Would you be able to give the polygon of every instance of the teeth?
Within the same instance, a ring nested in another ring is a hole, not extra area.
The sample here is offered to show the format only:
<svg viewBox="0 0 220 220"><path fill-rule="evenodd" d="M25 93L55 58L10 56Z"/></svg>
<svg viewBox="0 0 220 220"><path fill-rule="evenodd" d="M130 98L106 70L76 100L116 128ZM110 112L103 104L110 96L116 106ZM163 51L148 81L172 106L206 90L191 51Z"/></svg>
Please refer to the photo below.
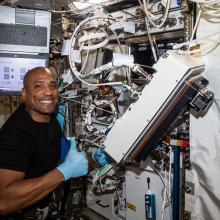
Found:
<svg viewBox="0 0 220 220"><path fill-rule="evenodd" d="M52 103L52 100L44 100L40 101L41 103L48 104Z"/></svg>

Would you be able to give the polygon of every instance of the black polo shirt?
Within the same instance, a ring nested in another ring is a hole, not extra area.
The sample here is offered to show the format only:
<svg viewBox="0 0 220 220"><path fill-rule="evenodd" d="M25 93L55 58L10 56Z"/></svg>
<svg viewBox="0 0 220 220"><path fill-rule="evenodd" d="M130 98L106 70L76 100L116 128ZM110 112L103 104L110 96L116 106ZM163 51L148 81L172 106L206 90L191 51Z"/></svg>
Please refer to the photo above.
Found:
<svg viewBox="0 0 220 220"><path fill-rule="evenodd" d="M52 116L50 122L46 123L37 122L33 120L25 109L24 103L10 116L10 117L3 126L0 131L0 168L12 170L25 172L25 179L30 178L38 177L45 174L49 171L53 170L57 165L59 161L60 153L60 141L62 132L58 122L56 118ZM36 204L43 207L45 205L45 201L49 198L46 198Z"/></svg>

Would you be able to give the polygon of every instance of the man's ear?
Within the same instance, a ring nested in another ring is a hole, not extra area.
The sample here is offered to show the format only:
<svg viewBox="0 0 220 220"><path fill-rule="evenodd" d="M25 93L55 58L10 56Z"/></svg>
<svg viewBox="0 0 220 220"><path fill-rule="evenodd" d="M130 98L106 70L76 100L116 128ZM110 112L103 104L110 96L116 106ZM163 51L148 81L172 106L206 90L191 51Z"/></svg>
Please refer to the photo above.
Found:
<svg viewBox="0 0 220 220"><path fill-rule="evenodd" d="M24 88L23 87L21 92L22 98L22 100L25 101L26 99L26 89Z"/></svg>

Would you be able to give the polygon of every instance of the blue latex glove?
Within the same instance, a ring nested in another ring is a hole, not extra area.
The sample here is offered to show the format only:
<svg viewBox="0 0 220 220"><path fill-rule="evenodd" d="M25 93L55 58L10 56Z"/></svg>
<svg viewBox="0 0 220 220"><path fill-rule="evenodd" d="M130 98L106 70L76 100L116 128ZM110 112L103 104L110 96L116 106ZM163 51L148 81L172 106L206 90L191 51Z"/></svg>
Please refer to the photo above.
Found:
<svg viewBox="0 0 220 220"><path fill-rule="evenodd" d="M110 158L105 152L103 148L99 148L95 150L92 154L93 159L101 165L103 166L109 163L111 163L111 159Z"/></svg>
<svg viewBox="0 0 220 220"><path fill-rule="evenodd" d="M65 181L71 178L74 178L86 175L88 172L88 162L87 157L85 152L78 152L76 148L76 144L75 137L71 138L71 143L69 151L63 163L58 166L57 169L63 174Z"/></svg>
<svg viewBox="0 0 220 220"><path fill-rule="evenodd" d="M66 106L64 105L59 105L56 113L56 117L59 123L62 130L63 132L64 128L65 116L66 110Z"/></svg>

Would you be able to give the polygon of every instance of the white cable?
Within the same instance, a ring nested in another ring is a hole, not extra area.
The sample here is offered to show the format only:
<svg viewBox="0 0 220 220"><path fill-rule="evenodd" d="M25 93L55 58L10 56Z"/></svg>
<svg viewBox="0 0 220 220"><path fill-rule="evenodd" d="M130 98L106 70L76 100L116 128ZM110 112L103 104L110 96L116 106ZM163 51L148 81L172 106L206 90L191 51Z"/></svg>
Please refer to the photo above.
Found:
<svg viewBox="0 0 220 220"><path fill-rule="evenodd" d="M220 36L220 31L214 33L212 33L208 35L201 38L197 38L197 41L200 41L208 39L209 40L216 43L219 43L219 41L216 41L208 38L210 38L216 36Z"/></svg>
<svg viewBox="0 0 220 220"><path fill-rule="evenodd" d="M167 1L166 9L164 17L164 19L161 23L160 25L156 25L150 18L148 12L149 14L149 12L147 8L146 0L143 0L144 5L143 6L140 0L139 1L139 3L144 7L145 15L146 13L145 21L147 32L148 37L150 44L152 52L155 62L157 62L158 58L157 60L156 50L155 49L154 44L151 38L149 24L148 26L148 21L149 20L150 23L155 27L159 28L163 26L167 18L170 5L170 0ZM147 18L149 19L147 20Z"/></svg>
<svg viewBox="0 0 220 220"><path fill-rule="evenodd" d="M201 16L202 10L200 9L196 18L196 21L194 26L193 29L190 39L188 42L181 43L181 44L174 45L173 49L178 49L182 47L183 46L188 45L188 48L186 52L185 50L185 53L190 54L191 42L192 44L193 40L195 34L198 27ZM195 53L195 51L192 52ZM181 52L180 50L179 52ZM194 47L194 44L193 45Z"/></svg>
<svg viewBox="0 0 220 220"><path fill-rule="evenodd" d="M154 20L150 17L154 17L155 16L151 13L149 11L147 7L147 6L149 2L149 0L148 0L146 4L146 0L143 0L143 5L140 1L140 0L139 1L139 4L140 2L143 7L144 7L144 11L149 21L153 26L157 28L161 28L164 24L168 16L171 0L167 0L166 5L165 11L163 15L159 18ZM156 24L155 20L156 22L156 20L160 20L160 24ZM162 17L162 21L161 19Z"/></svg>
<svg viewBox="0 0 220 220"><path fill-rule="evenodd" d="M102 100L104 101L103 103L105 106L108 105L111 107L112 113L111 115L115 117L111 118L111 122L108 124L106 124L104 128L100 129L94 127L94 122L92 122L92 116L97 103L93 104L90 105L87 111L85 118L85 125L88 130L94 134L103 134L109 129L112 127L116 119L117 111L114 104L110 102L107 100Z"/></svg>
<svg viewBox="0 0 220 220"><path fill-rule="evenodd" d="M84 68L87 64L89 55L89 51L90 51L88 48L84 62L80 70L79 75L82 75L82 72ZM90 44L90 37L89 40L88 47Z"/></svg>
<svg viewBox="0 0 220 220"><path fill-rule="evenodd" d="M201 10L202 8L203 13L208 15L214 18L220 18L220 1L218 0L191 0L191 2L197 3L200 8Z"/></svg>
<svg viewBox="0 0 220 220"><path fill-rule="evenodd" d="M193 30L192 33L190 40L190 43L192 41L198 27L201 16L202 10L199 10L196 20L196 22Z"/></svg>
<svg viewBox="0 0 220 220"><path fill-rule="evenodd" d="M155 62L157 62L157 58L155 48L153 42L151 38L149 25L148 24L146 16L145 18L145 22L147 31L148 37L150 44L152 52Z"/></svg>
<svg viewBox="0 0 220 220"><path fill-rule="evenodd" d="M220 37L216 40L209 39L210 38L216 35L219 35L219 32L211 34L203 38L195 40L198 45L207 45L206 47L202 47L197 50L190 51L190 43L192 43L194 36L198 27L202 12L204 12L201 8L198 13L195 26L194 26L192 34L190 39L188 48L187 52L188 54L192 54L196 56L203 56L209 53L214 50L218 47L220 42L219 43ZM208 39L207 41L209 41L209 43L205 42L205 43L202 41L206 39ZM220 17L220 14L219 15Z"/></svg>
<svg viewBox="0 0 220 220"><path fill-rule="evenodd" d="M59 11L53 10L49 10L49 12L56 13L66 13L73 12L73 10L67 10Z"/></svg>
<svg viewBox="0 0 220 220"><path fill-rule="evenodd" d="M110 62L94 69L89 72L90 73L82 74L82 70L83 70L85 65L87 62L89 54L89 51L87 50L85 61L82 68L81 68L80 72L77 70L74 59L74 53L72 53L72 46L74 49L74 47L76 40L76 35L77 35L80 28L83 25L87 22L95 19L96 20L100 19L107 20L107 21L111 20L115 21L117 19L110 17L94 16L96 17L91 17L87 18L81 22L80 23L76 28L70 40L71 44L69 45L71 45L69 49L69 61L71 69L76 77L77 78L83 83L90 86L99 86L108 85L115 86L120 85L120 86L124 84L123 82L118 82L98 83L89 83L84 80L85 79L92 76L102 73L104 71L113 71L115 67L116 66L114 62ZM113 33L115 36L118 42L118 43L121 53L123 53L123 51L118 37L115 31L113 31ZM80 38L82 41L87 40L88 36ZM154 48L152 49L156 61L156 56ZM125 66L127 65L125 64L121 64L120 67ZM93 33L92 38L94 38L95 34L94 35ZM90 45L87 47L90 48Z"/></svg>
<svg viewBox="0 0 220 220"><path fill-rule="evenodd" d="M71 38L71 47L69 49L69 60L70 66L73 72L78 79L83 83L90 86L97 86L110 85L112 86L121 85L124 83L120 82L116 82L102 83L92 84L94 83L89 83L83 80L80 76L81 75L79 71L78 73L76 66L75 67L75 62L73 61L72 56L73 54L71 52L73 46L74 48L75 39L76 35L78 32L81 26L87 22L96 19L111 20L115 21L115 19L110 17L106 17L94 16L95 17L91 17L87 18L81 22L79 24L75 29L73 34Z"/></svg>
<svg viewBox="0 0 220 220"><path fill-rule="evenodd" d="M164 179L160 173L153 165L149 163L148 166L150 166L153 170L153 171L157 173L157 174L160 178L162 182L164 187L165 187L165 184ZM150 171L151 170L143 169L146 171Z"/></svg>
<svg viewBox="0 0 220 220"><path fill-rule="evenodd" d="M212 33L202 38L194 40L193 39L199 25L199 22L201 18L203 13L209 14L211 16L216 18L217 17L213 16L213 13L210 13L204 12L203 7L205 6L200 4L200 6L199 4L200 9L197 16L195 25L193 28L192 35L191 33L190 41L179 44L173 46L173 49L177 49L177 50L184 46L187 46L187 51L179 50L179 53L182 54L191 54L194 56L203 56L207 54L216 49L219 45L220 36L217 40L209 39L220 34L218 33L220 32ZM200 45L201 46L208 45L205 47L200 47L199 49L190 51L190 48L196 45ZM219 12L220 12L220 5L219 8L215 9ZM206 40L209 42L204 42L204 40ZM220 14L218 16L220 19ZM190 0L193 1L194 3L194 0Z"/></svg>
<svg viewBox="0 0 220 220"><path fill-rule="evenodd" d="M220 7L214 8L214 5L213 7L205 4L200 4L200 7L203 11L203 13L208 15L212 17L213 18L220 18Z"/></svg>
<svg viewBox="0 0 220 220"><path fill-rule="evenodd" d="M150 44L153 55L155 62L157 62L157 58L155 50L154 45L151 38L150 31L147 19L145 16L146 31L147 30L148 37ZM147 4L146 6L146 2L147 1L143 0L144 4L144 6L141 1L142 0L138 0L140 5L143 7L144 7L145 14L146 14L146 10L148 9L145 10L146 7L147 9Z"/></svg>
<svg viewBox="0 0 220 220"><path fill-rule="evenodd" d="M203 47L199 54L196 55L199 56L204 56L210 53L216 49L220 44L220 36L217 41L213 41L212 43L212 41L208 43L204 43L203 45L206 45L206 47ZM197 42L201 45L202 45L202 43Z"/></svg>
<svg viewBox="0 0 220 220"><path fill-rule="evenodd" d="M106 32L102 33L99 32L95 33L91 32L93 33L86 34L81 37L78 39L78 43L80 44L88 40L101 39L105 37L107 39L105 39L101 42L94 45L90 45L86 46L83 45L81 48L80 46L81 50L86 50L90 49L91 50L95 50L99 48L104 47L109 41L108 36Z"/></svg>

